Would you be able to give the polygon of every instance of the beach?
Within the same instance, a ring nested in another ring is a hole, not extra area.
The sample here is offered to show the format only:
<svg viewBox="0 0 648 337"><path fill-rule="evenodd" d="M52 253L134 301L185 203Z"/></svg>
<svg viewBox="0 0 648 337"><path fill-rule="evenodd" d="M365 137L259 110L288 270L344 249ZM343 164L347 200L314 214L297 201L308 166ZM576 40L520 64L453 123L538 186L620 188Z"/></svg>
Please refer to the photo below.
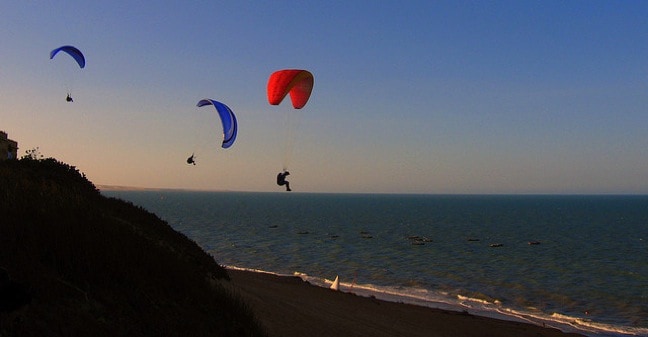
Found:
<svg viewBox="0 0 648 337"><path fill-rule="evenodd" d="M282 276L266 273L228 269L231 280L228 284L233 290L241 295L265 328L269 337L370 336L376 337L387 336L431 337L440 336L514 336L518 337L531 336L583 336L578 334L564 333L558 330L519 322L508 321L476 316L463 312L454 312L401 303L388 302L312 285L298 277Z"/></svg>

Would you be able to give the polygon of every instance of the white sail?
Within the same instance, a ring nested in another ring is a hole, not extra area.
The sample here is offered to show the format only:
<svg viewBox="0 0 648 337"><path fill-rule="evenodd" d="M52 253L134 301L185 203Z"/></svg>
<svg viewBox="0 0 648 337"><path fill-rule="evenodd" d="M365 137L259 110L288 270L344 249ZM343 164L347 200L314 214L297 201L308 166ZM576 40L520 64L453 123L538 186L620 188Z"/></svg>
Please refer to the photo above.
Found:
<svg viewBox="0 0 648 337"><path fill-rule="evenodd" d="M330 289L337 290L339 290L339 278L336 274L336 277L331 286Z"/></svg>

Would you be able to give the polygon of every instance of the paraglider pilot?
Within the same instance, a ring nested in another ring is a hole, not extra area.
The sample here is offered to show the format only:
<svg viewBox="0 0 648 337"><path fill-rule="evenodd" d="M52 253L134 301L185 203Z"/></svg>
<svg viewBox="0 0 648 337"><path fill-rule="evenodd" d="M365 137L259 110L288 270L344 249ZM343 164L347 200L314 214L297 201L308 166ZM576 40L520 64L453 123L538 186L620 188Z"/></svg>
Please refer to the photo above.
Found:
<svg viewBox="0 0 648 337"><path fill-rule="evenodd" d="M277 176L277 185L281 186L285 185L286 187L286 191L291 191L290 187L289 186L289 182L285 180L286 178L290 173L287 171L282 171L284 172L280 172Z"/></svg>
<svg viewBox="0 0 648 337"><path fill-rule="evenodd" d="M196 165L194 157L194 156L193 152L191 156L187 158L186 162L188 163L186 164L191 164Z"/></svg>
<svg viewBox="0 0 648 337"><path fill-rule="evenodd" d="M67 102L73 102L73 100L70 94L68 92L66 99Z"/></svg>

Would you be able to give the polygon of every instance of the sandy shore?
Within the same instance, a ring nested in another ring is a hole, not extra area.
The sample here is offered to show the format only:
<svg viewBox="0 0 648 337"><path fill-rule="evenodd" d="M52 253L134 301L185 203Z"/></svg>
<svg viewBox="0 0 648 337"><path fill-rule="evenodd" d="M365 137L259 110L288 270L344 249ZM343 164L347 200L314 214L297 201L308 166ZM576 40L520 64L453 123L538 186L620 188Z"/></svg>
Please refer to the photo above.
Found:
<svg viewBox="0 0 648 337"><path fill-rule="evenodd" d="M466 336L514 336L518 337L531 336L582 336L577 334L563 333L557 330L528 324L474 316L464 313L447 311L406 304L387 302L332 290L311 285L297 277L285 277L269 274L235 270L229 270L232 285L251 307L264 326L270 337L309 337L328 336L342 337L359 336L366 337L397 336L420 337L449 336L457 337Z"/></svg>

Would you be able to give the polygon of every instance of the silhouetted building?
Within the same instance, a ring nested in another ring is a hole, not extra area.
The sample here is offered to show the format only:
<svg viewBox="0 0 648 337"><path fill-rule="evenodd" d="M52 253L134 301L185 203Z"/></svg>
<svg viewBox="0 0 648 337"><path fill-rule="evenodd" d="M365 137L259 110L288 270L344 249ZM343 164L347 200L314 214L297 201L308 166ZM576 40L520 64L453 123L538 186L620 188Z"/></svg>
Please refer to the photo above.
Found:
<svg viewBox="0 0 648 337"><path fill-rule="evenodd" d="M0 131L0 160L11 159L16 159L17 155L18 147L17 142L9 139L7 133L3 131Z"/></svg>

